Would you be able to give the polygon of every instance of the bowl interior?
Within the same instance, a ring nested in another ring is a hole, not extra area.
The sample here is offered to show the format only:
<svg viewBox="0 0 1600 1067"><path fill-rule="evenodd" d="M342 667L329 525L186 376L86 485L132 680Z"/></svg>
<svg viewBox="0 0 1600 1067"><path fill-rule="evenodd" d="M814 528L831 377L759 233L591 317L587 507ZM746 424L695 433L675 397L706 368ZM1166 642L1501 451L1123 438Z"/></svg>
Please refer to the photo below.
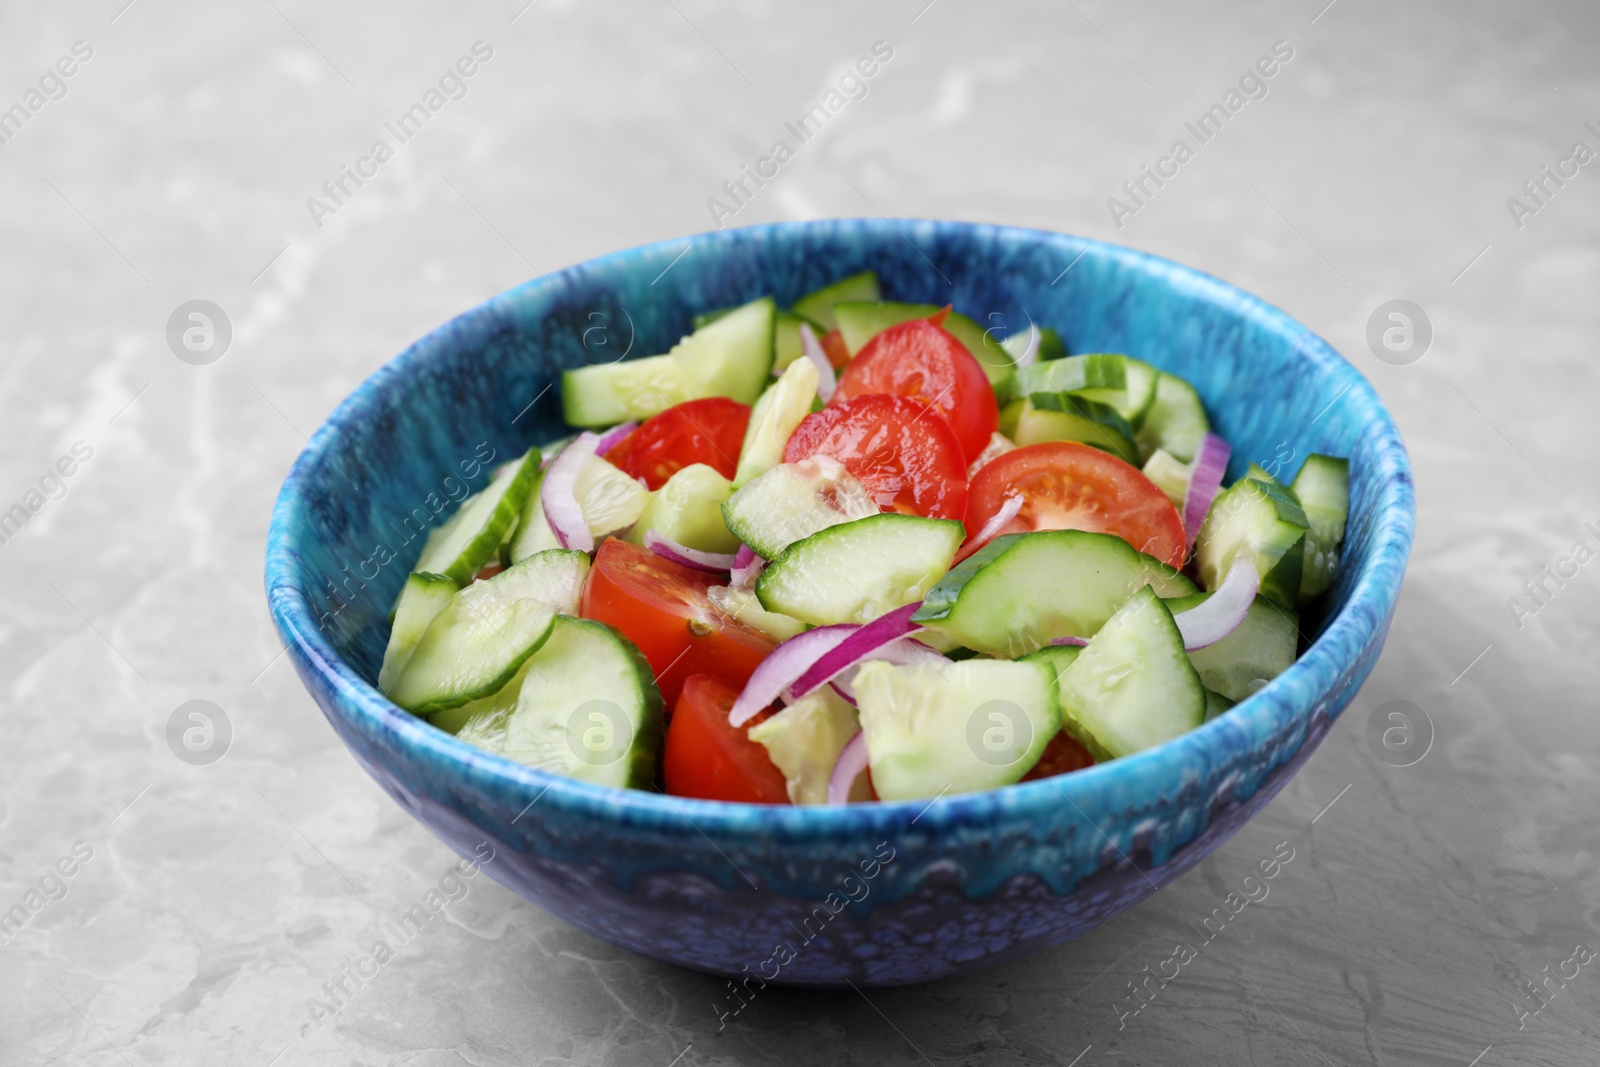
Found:
<svg viewBox="0 0 1600 1067"><path fill-rule="evenodd" d="M1302 661L1294 700L1242 703L1223 730L1214 723L1173 744L1197 752L1217 740L1245 747L1281 728L1285 716L1307 716L1319 694L1365 670L1352 665L1390 614L1410 543L1413 506L1405 447L1369 383L1327 345L1285 314L1207 275L1146 255L1082 238L1000 227L906 220L840 220L725 231L616 253L522 285L447 323L378 371L321 428L287 480L270 536L267 586L281 633L315 669L333 671L355 699L344 713L384 720L391 729L413 729L373 688L387 635L387 613L426 535L466 492L482 487L491 467L565 433L556 386L561 369L662 352L691 328L692 314L772 294L782 305L849 272L875 269L887 299L947 304L1004 334L1033 322L1060 330L1071 352L1125 352L1187 378L1201 393L1216 430L1231 442L1230 478L1254 461L1291 477L1306 454L1318 452L1351 457L1353 484L1344 571L1323 612L1302 623L1308 641L1345 619L1350 629L1341 641L1320 641ZM1156 764L1159 749L1084 774ZM504 773L539 779L539 773L505 764ZM574 782L562 790L604 792Z"/></svg>

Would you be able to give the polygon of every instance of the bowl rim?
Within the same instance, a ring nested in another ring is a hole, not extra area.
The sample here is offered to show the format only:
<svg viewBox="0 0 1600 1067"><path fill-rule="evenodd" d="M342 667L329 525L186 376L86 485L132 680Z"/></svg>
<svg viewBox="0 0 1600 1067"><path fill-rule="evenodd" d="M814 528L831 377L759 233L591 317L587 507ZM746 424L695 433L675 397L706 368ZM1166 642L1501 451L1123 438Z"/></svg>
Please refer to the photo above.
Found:
<svg viewBox="0 0 1600 1067"><path fill-rule="evenodd" d="M1151 782L1168 784L1193 778L1196 767L1215 766L1220 751L1223 769L1252 750L1243 740L1229 748L1227 734L1270 739L1311 720L1317 704L1380 636L1396 601L1412 541L1415 505L1408 456L1395 423L1367 378L1323 339L1284 311L1206 272L1155 255L1100 240L1051 231L983 223L907 218L837 218L801 222L777 222L671 238L608 253L519 284L443 323L379 367L342 401L313 434L288 473L276 500L267 536L265 580L269 609L284 647L334 695L339 715L359 731L386 734L394 746L459 776L462 790L506 794L605 822L654 827L687 819L703 836L740 836L755 830L770 840L801 841L906 829L917 823L924 832L1055 810L1064 798L1080 813L1126 807ZM980 233L1001 243L1051 245L1068 257L1098 256L1164 281L1179 293L1226 308L1292 343L1299 357L1350 381L1339 395L1364 428L1384 430L1371 457L1382 483L1373 505L1377 513L1369 552L1344 605L1291 667L1228 713L1155 748L1068 774L979 792L835 807L767 805L694 799L585 783L485 753L397 707L352 668L317 627L300 573L294 521L327 456L338 448L346 424L359 418L379 394L398 388L438 341L465 320L512 311L523 294L560 283L575 271L682 253L686 242L712 252L722 242L840 226L858 227L881 239L906 239L907 229ZM1292 759L1291 749L1280 754L1272 765Z"/></svg>

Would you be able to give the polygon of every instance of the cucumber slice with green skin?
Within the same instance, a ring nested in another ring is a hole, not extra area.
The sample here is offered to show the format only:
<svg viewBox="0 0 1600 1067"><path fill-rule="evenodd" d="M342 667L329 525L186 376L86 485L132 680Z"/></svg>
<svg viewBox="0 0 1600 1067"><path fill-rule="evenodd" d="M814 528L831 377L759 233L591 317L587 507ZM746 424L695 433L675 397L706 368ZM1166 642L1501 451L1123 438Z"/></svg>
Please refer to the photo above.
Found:
<svg viewBox="0 0 1600 1067"><path fill-rule="evenodd" d="M1125 357L1125 375L1124 386L1120 389L1091 388L1084 390L1081 395L1111 406L1135 430L1141 425L1154 405L1160 372L1148 364L1130 357Z"/></svg>
<svg viewBox="0 0 1600 1067"><path fill-rule="evenodd" d="M1113 407L1071 393L1034 393L1025 400L1017 415L1013 438L1019 447L1049 441L1076 441L1094 446L1136 465L1137 453L1131 427Z"/></svg>
<svg viewBox="0 0 1600 1067"><path fill-rule="evenodd" d="M583 552L561 550L539 553L490 578L463 587L432 621L387 695L399 706L420 715L446 710L497 693L547 638L557 612L576 613L590 558Z"/></svg>
<svg viewBox="0 0 1600 1067"><path fill-rule="evenodd" d="M1207 704L1201 679L1185 651L1183 639L1170 611L1151 587L1144 587L1128 600L1093 638L1059 680L1065 727L1098 759L1122 757L1166 742L1202 724Z"/></svg>
<svg viewBox="0 0 1600 1067"><path fill-rule="evenodd" d="M1349 507L1349 460L1311 453L1304 461L1291 486L1305 513L1309 524L1304 551L1304 560L1299 597L1301 603L1330 589L1339 574L1340 550L1345 534Z"/></svg>
<svg viewBox="0 0 1600 1067"><path fill-rule="evenodd" d="M753 589L728 586L714 586L707 590L707 597L714 607L735 619L764 633L781 642L810 628L805 623L786 615L764 609Z"/></svg>
<svg viewBox="0 0 1600 1067"><path fill-rule="evenodd" d="M457 583L447 576L418 572L409 576L398 597L391 632L378 678L379 689L388 692L414 652L417 645L433 620L453 600L458 588Z"/></svg>
<svg viewBox="0 0 1600 1067"><path fill-rule="evenodd" d="M1208 688L1205 692L1206 706L1204 721L1208 722L1230 709L1236 702Z"/></svg>
<svg viewBox="0 0 1600 1067"><path fill-rule="evenodd" d="M467 584L497 554L507 534L523 509L539 473L538 450L530 450L522 459L502 468L485 489L465 500L453 516L430 534L415 567L416 571L447 576L459 586Z"/></svg>
<svg viewBox="0 0 1600 1067"><path fill-rule="evenodd" d="M849 352L854 356L876 335L886 329L904 322L932 317L943 308L937 305L885 302L853 302L839 304L835 309L839 330ZM953 310L944 320L943 328L963 344L980 364L992 385L1010 379L1014 372L1014 359L996 339L974 320Z"/></svg>
<svg viewBox="0 0 1600 1067"><path fill-rule="evenodd" d="M804 296L795 302L792 308L793 313L814 323L825 332L840 327L836 316L836 305L847 302L869 301L874 302L881 300L881 290L875 272L869 270L844 278Z"/></svg>
<svg viewBox="0 0 1600 1067"><path fill-rule="evenodd" d="M767 383L774 357L775 306L770 298L761 298L722 315L678 342L666 355L579 368L562 372L562 397L565 420L569 425L588 428L608 426L634 419L645 419L685 400L724 395L746 404L753 403Z"/></svg>
<svg viewBox="0 0 1600 1067"><path fill-rule="evenodd" d="M585 460L574 488L574 493L592 535L598 540L611 533L631 526L638 521L651 500L651 493L638 482L599 456L591 456ZM539 552L562 548L546 518L540 497L545 472L540 472L537 483L526 499L517 527L506 554L513 563Z"/></svg>
<svg viewBox="0 0 1600 1067"><path fill-rule="evenodd" d="M1169 500L1182 512L1192 474L1191 465L1179 461L1163 449L1156 449L1145 462L1142 471L1148 479L1165 493Z"/></svg>
<svg viewBox="0 0 1600 1067"><path fill-rule="evenodd" d="M748 738L764 746L773 763L785 777L788 796L794 805L826 805L830 778L841 751L860 728L857 710L829 687L825 686L814 691L748 730ZM872 798L866 778L858 778L851 791L850 800L864 801Z"/></svg>
<svg viewBox="0 0 1600 1067"><path fill-rule="evenodd" d="M1262 578L1260 593L1284 607L1293 608L1299 593L1305 536L1308 525L1305 513L1283 487L1250 478L1242 478L1215 498L1200 528L1195 545L1195 559L1202 584L1209 589L1217 589L1233 561L1241 553L1251 559Z"/></svg>
<svg viewBox="0 0 1600 1067"><path fill-rule="evenodd" d="M1142 458L1147 458L1159 447L1186 464L1192 462L1201 440L1210 429L1201 399L1191 385L1179 377L1162 372L1158 374L1154 400L1138 428L1137 440Z"/></svg>
<svg viewBox="0 0 1600 1067"><path fill-rule="evenodd" d="M771 373L779 374L804 353L798 327L806 320L790 311L779 308L775 314L775 332L774 339L775 355ZM693 318L693 327L697 330L737 309L729 308L697 313Z"/></svg>
<svg viewBox="0 0 1600 1067"><path fill-rule="evenodd" d="M953 639L955 643L978 651L1013 658L1047 646L1056 636L1093 636L1138 589L1149 585L1160 595L1179 596L1195 592L1193 583L1173 568L1138 551L1115 535L1074 530L1053 530L1000 536L955 567L930 590L914 620Z"/></svg>
<svg viewBox="0 0 1600 1067"><path fill-rule="evenodd" d="M1284 671L1295 661L1299 638L1297 613L1281 607L1258 595L1238 628L1218 642L1189 653L1204 685L1232 702L1242 701L1263 684ZM1209 597L1210 593L1199 593L1186 597L1169 599L1166 604L1174 615L1195 608Z"/></svg>
<svg viewBox="0 0 1600 1067"><path fill-rule="evenodd" d="M430 724L480 747L491 748L485 742L483 732L489 723L503 724L504 717L515 708L523 681L534 658L530 657L505 685L492 694L456 707L430 713L426 717ZM463 735L463 730L474 723L476 732Z"/></svg>
<svg viewBox="0 0 1600 1067"><path fill-rule="evenodd" d="M802 420L811 413L813 400L817 399L820 376L819 369L813 361L806 359L792 363L762 394L752 409L741 448L733 484L735 488L740 488L782 462L785 445Z"/></svg>
<svg viewBox="0 0 1600 1067"><path fill-rule="evenodd" d="M652 532L687 548L714 553L732 553L737 551L740 542L727 528L721 509L733 492L732 483L713 468L704 464L693 464L677 471L657 490L649 494L648 502L626 536L630 542L643 546L647 535Z"/></svg>
<svg viewBox="0 0 1600 1067"><path fill-rule="evenodd" d="M508 710L488 709L465 724L457 736L504 757L559 775L615 788L651 788L663 738L663 703L646 660L626 638L601 622L560 616L555 620L548 640L524 666L516 703Z"/></svg>
<svg viewBox="0 0 1600 1067"><path fill-rule="evenodd" d="M793 464L779 464L734 493L723 506L723 520L736 537L765 559L774 559L790 545L828 527L878 514L881 509L863 483L837 461L827 456L815 456Z"/></svg>
<svg viewBox="0 0 1600 1067"><path fill-rule="evenodd" d="M1072 356L1033 365L1018 371L1015 392L1017 396L1031 396L1037 393L1083 393L1088 390L1119 393L1126 388L1128 358L1118 354L1094 353Z"/></svg>
<svg viewBox="0 0 1600 1067"><path fill-rule="evenodd" d="M1056 329L1044 326L1041 330L1041 341L1037 357L1040 362L1066 358L1069 353L1062 337Z"/></svg>
<svg viewBox="0 0 1600 1067"><path fill-rule="evenodd" d="M921 599L929 588L945 574L966 535L962 522L893 513L883 513L829 527L790 545L762 572L754 587L763 608L815 625L870 621L891 610Z"/></svg>
<svg viewBox="0 0 1600 1067"><path fill-rule="evenodd" d="M1061 713L1051 669L1041 663L972 659L944 666L932 664L893 665L879 660L863 663L852 683L865 736L873 787L880 798L889 802L990 789L1017 782L1037 763L1047 743L1061 728Z"/></svg>

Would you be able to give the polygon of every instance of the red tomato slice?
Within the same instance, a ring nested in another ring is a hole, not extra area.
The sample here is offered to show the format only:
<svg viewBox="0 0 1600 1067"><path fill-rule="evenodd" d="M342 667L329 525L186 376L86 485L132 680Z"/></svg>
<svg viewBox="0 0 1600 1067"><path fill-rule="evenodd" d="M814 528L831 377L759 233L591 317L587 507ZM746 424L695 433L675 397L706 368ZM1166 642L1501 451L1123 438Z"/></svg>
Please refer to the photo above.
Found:
<svg viewBox="0 0 1600 1067"><path fill-rule="evenodd" d="M751 410L749 406L726 397L712 397L678 404L650 418L605 454L606 459L632 477L643 477L651 490L659 489L677 470L698 463L710 466L729 479L733 479Z"/></svg>
<svg viewBox="0 0 1600 1067"><path fill-rule="evenodd" d="M844 367L851 359L850 351L844 340L842 333L838 328L826 333L821 339L820 343L832 366L836 371Z"/></svg>
<svg viewBox="0 0 1600 1067"><path fill-rule="evenodd" d="M887 393L914 398L933 405L946 416L969 464L983 450L998 426L998 406L993 390L980 364L959 340L931 320L919 319L897 324L875 335L850 361L839 378L835 401L875 393Z"/></svg>
<svg viewBox="0 0 1600 1067"><path fill-rule="evenodd" d="M836 459L864 483L884 509L936 518L962 519L967 509L966 469L962 449L948 423L938 410L906 397L886 394L870 394L834 403L806 417L791 436L785 449L784 462L795 462L820 453Z"/></svg>
<svg viewBox="0 0 1600 1067"><path fill-rule="evenodd" d="M771 761L764 746L747 738L748 728L770 716L770 708L744 727L732 727L728 721L729 712L741 689L711 674L693 674L686 679L667 728L663 766L666 790L671 795L713 800L767 804L789 804L784 776Z"/></svg>
<svg viewBox="0 0 1600 1067"><path fill-rule="evenodd" d="M1032 781L1086 768L1094 764L1094 759L1083 745L1063 730L1048 743L1038 762L1020 781Z"/></svg>
<svg viewBox="0 0 1600 1067"><path fill-rule="evenodd" d="M649 662L666 706L673 707L685 678L696 673L714 674L740 687L776 644L770 637L735 620L712 605L705 594L711 586L722 584L719 577L677 564L631 543L611 539L600 545L582 594L581 615L613 626L634 643Z"/></svg>
<svg viewBox="0 0 1600 1067"><path fill-rule="evenodd" d="M969 538L957 559L966 557L983 546L975 537L1010 497L1020 495L1023 501L1019 514L992 535L1055 529L1074 529L1115 534L1137 549L1180 569L1186 557L1186 539L1182 518L1165 494L1132 465L1106 452L1080 443L1058 441L1025 446L995 458L973 477L966 523Z"/></svg>

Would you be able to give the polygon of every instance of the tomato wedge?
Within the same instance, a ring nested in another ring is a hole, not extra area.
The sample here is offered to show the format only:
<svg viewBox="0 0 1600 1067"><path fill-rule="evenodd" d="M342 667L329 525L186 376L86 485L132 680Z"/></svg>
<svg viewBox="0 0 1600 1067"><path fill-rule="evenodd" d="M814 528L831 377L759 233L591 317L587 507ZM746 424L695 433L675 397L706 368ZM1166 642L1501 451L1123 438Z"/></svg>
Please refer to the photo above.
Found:
<svg viewBox="0 0 1600 1067"><path fill-rule="evenodd" d="M842 332L838 328L825 333L819 341L832 367L837 371L846 366L850 361L851 357L849 349L844 340Z"/></svg>
<svg viewBox="0 0 1600 1067"><path fill-rule="evenodd" d="M871 338L846 366L839 379L835 400L842 400L873 393L888 393L918 399L937 408L948 419L968 463L977 458L998 426L998 407L994 392L980 364L959 340L929 319L915 319L892 326Z"/></svg>
<svg viewBox="0 0 1600 1067"><path fill-rule="evenodd" d="M678 470L697 463L710 466L729 479L733 479L751 411L749 406L726 397L711 397L678 404L650 418L606 453L604 458L632 477L644 479L649 489L657 490Z"/></svg>
<svg viewBox="0 0 1600 1067"><path fill-rule="evenodd" d="M1013 519L989 535L1056 529L1072 529L1109 533L1121 537L1138 550L1181 569L1187 550L1183 521L1168 497L1135 467L1107 452L1076 442L1055 441L1026 446L999 456L972 477L966 525L969 538L957 558L964 558L983 546L976 537L1010 497L1021 496L1023 506Z"/></svg>
<svg viewBox="0 0 1600 1067"><path fill-rule="evenodd" d="M864 483L884 509L936 518L962 519L967 509L966 469L962 447L941 412L909 397L886 394L870 394L834 403L806 417L791 436L785 449L784 462L795 462L821 453L837 460Z"/></svg>
<svg viewBox="0 0 1600 1067"><path fill-rule="evenodd" d="M717 576L677 564L631 543L611 539L600 545L582 594L581 615L613 626L634 643L649 662L667 708L673 707L685 678L696 673L714 674L742 688L757 665L777 645L771 638L718 610L706 597L708 588L724 583Z"/></svg>
<svg viewBox="0 0 1600 1067"><path fill-rule="evenodd" d="M1094 759L1083 745L1063 730L1048 743L1038 762L1021 780L1025 782L1037 780L1086 768L1094 764Z"/></svg>
<svg viewBox="0 0 1600 1067"><path fill-rule="evenodd" d="M772 714L769 708L747 725L735 728L728 723L729 712L741 688L710 674L694 674L685 679L667 728L663 769L667 794L701 799L768 804L789 804L785 780L760 743L748 739L748 728Z"/></svg>

